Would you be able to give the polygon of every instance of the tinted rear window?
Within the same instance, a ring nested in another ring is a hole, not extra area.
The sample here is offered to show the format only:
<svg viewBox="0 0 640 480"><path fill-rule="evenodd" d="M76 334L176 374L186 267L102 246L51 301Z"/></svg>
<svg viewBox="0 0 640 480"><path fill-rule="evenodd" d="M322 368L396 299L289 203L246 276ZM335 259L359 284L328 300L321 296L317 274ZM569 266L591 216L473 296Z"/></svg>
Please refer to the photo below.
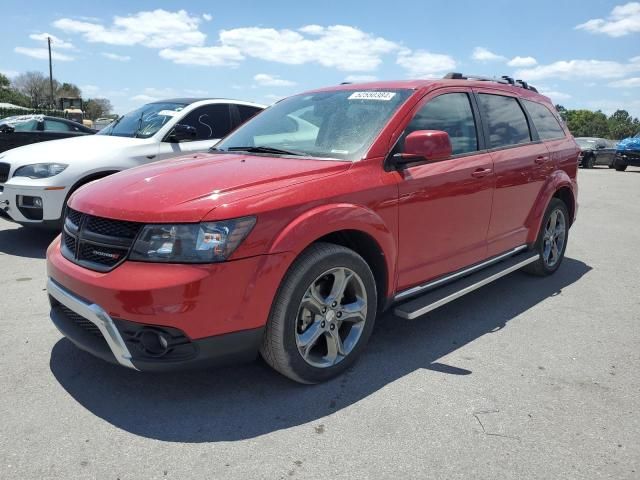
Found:
<svg viewBox="0 0 640 480"><path fill-rule="evenodd" d="M531 142L531 138L526 116L515 98L505 96L489 94L480 94L479 99L480 107L489 129L489 134L490 148L495 148Z"/></svg>
<svg viewBox="0 0 640 480"><path fill-rule="evenodd" d="M523 100L525 106L531 118L541 140L547 140L565 137L565 133L558 121L549 109L544 105L531 101Z"/></svg>

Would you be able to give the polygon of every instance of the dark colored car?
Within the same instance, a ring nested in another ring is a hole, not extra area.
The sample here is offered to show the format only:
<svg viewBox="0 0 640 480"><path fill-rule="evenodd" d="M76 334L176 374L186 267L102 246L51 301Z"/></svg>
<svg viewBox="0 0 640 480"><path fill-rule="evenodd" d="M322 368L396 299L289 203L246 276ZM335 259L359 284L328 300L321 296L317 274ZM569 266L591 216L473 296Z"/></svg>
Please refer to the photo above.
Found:
<svg viewBox="0 0 640 480"><path fill-rule="evenodd" d="M25 145L46 141L78 136L88 135L96 133L96 130L86 127L83 125L66 119L41 115L21 115L0 119L0 152L8 150Z"/></svg>
<svg viewBox="0 0 640 480"><path fill-rule="evenodd" d="M618 171L625 171L628 165L640 167L640 132L635 135L636 136L625 138L618 143L613 167Z"/></svg>
<svg viewBox="0 0 640 480"><path fill-rule="evenodd" d="M592 168L596 165L605 165L612 169L616 151L617 141L602 138L592 137L577 137L575 140L581 150L579 158L579 165L584 168Z"/></svg>
<svg viewBox="0 0 640 480"><path fill-rule="evenodd" d="M481 80L450 73L445 79L385 82L336 86L292 96L269 107L223 139L207 154L193 154L120 172L78 189L69 200L63 232L47 250L48 288L53 323L76 345L107 361L142 371L168 370L250 359L260 353L273 368L303 384L321 382L347 369L364 349L378 313L391 307L399 318L413 319L521 268L545 277L560 267L576 212L578 148L550 101L525 83L508 80Z"/></svg>

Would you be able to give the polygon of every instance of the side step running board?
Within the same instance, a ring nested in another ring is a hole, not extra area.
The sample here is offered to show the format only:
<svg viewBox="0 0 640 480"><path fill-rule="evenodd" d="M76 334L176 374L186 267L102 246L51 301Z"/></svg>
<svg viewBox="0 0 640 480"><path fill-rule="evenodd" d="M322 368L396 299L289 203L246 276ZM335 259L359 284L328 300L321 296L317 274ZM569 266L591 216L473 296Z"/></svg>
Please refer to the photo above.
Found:
<svg viewBox="0 0 640 480"><path fill-rule="evenodd" d="M539 254L530 252L523 252L452 283L431 291L413 300L400 304L394 308L395 315L407 319L414 319L486 285L539 259Z"/></svg>

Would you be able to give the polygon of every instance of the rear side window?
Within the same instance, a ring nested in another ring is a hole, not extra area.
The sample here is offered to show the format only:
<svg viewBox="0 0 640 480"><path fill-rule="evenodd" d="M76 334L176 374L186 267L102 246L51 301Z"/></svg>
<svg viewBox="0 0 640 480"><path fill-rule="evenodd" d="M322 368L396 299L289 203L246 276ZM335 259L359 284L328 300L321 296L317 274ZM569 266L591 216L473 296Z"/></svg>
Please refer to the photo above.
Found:
<svg viewBox="0 0 640 480"><path fill-rule="evenodd" d="M523 100L525 106L531 118L541 140L547 140L565 137L565 133L555 116L552 113L546 106L532 101Z"/></svg>
<svg viewBox="0 0 640 480"><path fill-rule="evenodd" d="M479 94L479 99L480 107L489 129L489 138L490 148L497 148L531 142L531 137L526 117L516 98L490 94Z"/></svg>
<svg viewBox="0 0 640 480"><path fill-rule="evenodd" d="M227 135L231 129L231 120L229 104L213 104L200 107L186 115L186 117L177 123L185 124L194 127L197 133L195 140L197 141L201 140L218 139Z"/></svg>
<svg viewBox="0 0 640 480"><path fill-rule="evenodd" d="M405 134L420 130L438 130L448 132L451 142L453 155L471 152L478 150L478 143L476 126L469 98L466 93L451 93L441 95L429 101L418 111L405 130Z"/></svg>
<svg viewBox="0 0 640 480"><path fill-rule="evenodd" d="M245 122L258 113L263 110L260 108L251 106L243 105L236 105L239 113L240 119L240 124Z"/></svg>

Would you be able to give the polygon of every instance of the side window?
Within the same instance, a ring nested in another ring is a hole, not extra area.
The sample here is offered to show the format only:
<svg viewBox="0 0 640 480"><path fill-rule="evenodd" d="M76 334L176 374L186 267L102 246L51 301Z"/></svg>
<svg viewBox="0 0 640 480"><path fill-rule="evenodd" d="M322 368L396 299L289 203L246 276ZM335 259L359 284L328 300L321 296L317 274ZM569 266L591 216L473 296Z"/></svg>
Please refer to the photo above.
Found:
<svg viewBox="0 0 640 480"><path fill-rule="evenodd" d="M515 98L505 96L490 94L480 94L479 99L480 107L489 129L489 138L490 148L495 148L526 143L531 141L531 137L526 117L519 104Z"/></svg>
<svg viewBox="0 0 640 480"><path fill-rule="evenodd" d="M15 123L7 122L13 126L16 132L23 132L38 131L38 121L34 119L26 121L22 121Z"/></svg>
<svg viewBox="0 0 640 480"><path fill-rule="evenodd" d="M69 127L66 123L53 120L51 120L45 119L44 124L44 130L47 131L57 131L59 132L70 131Z"/></svg>
<svg viewBox="0 0 640 480"><path fill-rule="evenodd" d="M220 139L229 133L231 129L231 118L229 104L214 104L200 107L189 113L178 123L188 125L193 127L197 130L196 140Z"/></svg>
<svg viewBox="0 0 640 480"><path fill-rule="evenodd" d="M405 130L405 134L420 130L438 130L448 132L451 142L453 155L471 152L478 150L478 142L477 131L469 96L465 93L447 93L439 96L429 101L418 111Z"/></svg>
<svg viewBox="0 0 640 480"><path fill-rule="evenodd" d="M524 100L523 101L537 131L541 140L547 140L565 137L565 133L555 116L552 113L546 106L532 101Z"/></svg>
<svg viewBox="0 0 640 480"><path fill-rule="evenodd" d="M257 107L250 106L244 105L236 105L239 113L240 119L240 123L243 123L262 111L262 109Z"/></svg>

